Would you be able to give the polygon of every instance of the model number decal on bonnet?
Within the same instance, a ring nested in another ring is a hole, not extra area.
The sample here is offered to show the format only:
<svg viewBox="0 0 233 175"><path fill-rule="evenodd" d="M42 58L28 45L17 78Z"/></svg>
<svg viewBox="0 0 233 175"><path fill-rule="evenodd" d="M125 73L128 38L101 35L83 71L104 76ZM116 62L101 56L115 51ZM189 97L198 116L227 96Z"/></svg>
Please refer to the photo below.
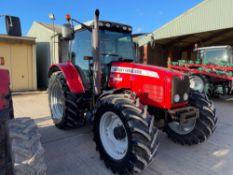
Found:
<svg viewBox="0 0 233 175"><path fill-rule="evenodd" d="M141 69L134 68L122 67L116 66L112 66L111 68L111 72L121 73L130 74L140 75L145 76L157 78L160 78L157 72L150 71Z"/></svg>

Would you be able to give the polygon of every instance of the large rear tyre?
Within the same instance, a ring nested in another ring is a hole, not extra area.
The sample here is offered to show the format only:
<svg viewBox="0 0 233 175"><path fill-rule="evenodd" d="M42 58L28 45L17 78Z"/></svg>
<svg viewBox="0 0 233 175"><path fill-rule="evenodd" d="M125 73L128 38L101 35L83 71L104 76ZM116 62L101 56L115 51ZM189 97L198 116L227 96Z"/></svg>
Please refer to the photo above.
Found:
<svg viewBox="0 0 233 175"><path fill-rule="evenodd" d="M9 120L7 126L7 136L10 158L12 163L13 173L15 175L46 175L47 169L44 158L44 150L40 142L40 135L38 131L37 127L35 123L32 119L28 118L16 118L18 119Z"/></svg>
<svg viewBox="0 0 233 175"><path fill-rule="evenodd" d="M135 104L134 100L132 100L123 94L115 94L111 95L108 95L98 100L97 105L97 110L95 115L94 124L94 140L96 143L96 147L100 154L101 159L104 159L105 165L113 171L113 173L124 174L140 173L144 169L151 163L155 156L157 152L159 144L158 143L158 130L154 126L154 118L147 115L147 110L142 110Z"/></svg>
<svg viewBox="0 0 233 175"><path fill-rule="evenodd" d="M192 91L190 94L189 104L199 109L200 115L199 113L199 118L195 119L195 121L191 120L189 122L181 124L181 123L174 121L166 125L165 130L169 138L175 142L179 143L183 145L189 145L198 144L207 140L211 134L215 131L217 119L215 109L212 102L210 101L206 95L196 91Z"/></svg>
<svg viewBox="0 0 233 175"><path fill-rule="evenodd" d="M56 127L60 128L61 129L74 128L84 123L84 113L80 110L81 108L81 96L76 94L71 93L68 86L67 85L66 81L62 72L55 72L51 77L49 83L49 87L48 91L49 97L49 104L51 113L51 117Z"/></svg>

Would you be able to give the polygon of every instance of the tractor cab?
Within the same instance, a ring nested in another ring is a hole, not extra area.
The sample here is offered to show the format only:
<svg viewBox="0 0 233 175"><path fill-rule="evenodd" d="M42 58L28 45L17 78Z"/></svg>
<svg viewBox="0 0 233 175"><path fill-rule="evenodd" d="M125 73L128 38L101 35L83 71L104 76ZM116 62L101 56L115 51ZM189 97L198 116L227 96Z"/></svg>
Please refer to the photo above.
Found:
<svg viewBox="0 0 233 175"><path fill-rule="evenodd" d="M131 35L132 27L127 25L116 23L105 21L99 21L99 36L100 40L99 47L99 52L98 52L101 64L102 72L102 77L101 79L103 87L106 85L110 68L112 62L117 61L126 61L130 62L134 61L135 57L134 51L134 47ZM92 75L90 68L94 55L93 56L92 37L92 31L87 28L83 28L80 24L80 26L75 27L74 39L71 42L71 47L72 63L78 68L82 75L82 78L86 84L86 86L90 86L91 79ZM93 22L91 21L86 24L87 27L93 28Z"/></svg>
<svg viewBox="0 0 233 175"><path fill-rule="evenodd" d="M231 46L215 46L211 47L204 47L195 49L196 53L197 59L199 59L205 64L222 65L232 64L233 63L232 48Z"/></svg>

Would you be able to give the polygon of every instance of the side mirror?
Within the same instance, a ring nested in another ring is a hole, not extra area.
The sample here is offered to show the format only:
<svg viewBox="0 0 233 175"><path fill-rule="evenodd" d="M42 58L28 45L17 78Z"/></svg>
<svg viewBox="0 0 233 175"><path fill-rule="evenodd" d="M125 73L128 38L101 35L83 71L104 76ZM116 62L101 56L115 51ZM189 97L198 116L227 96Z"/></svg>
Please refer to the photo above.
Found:
<svg viewBox="0 0 233 175"><path fill-rule="evenodd" d="M73 40L74 38L74 30L71 24L67 23L68 24L64 24L62 27L62 38L65 40Z"/></svg>

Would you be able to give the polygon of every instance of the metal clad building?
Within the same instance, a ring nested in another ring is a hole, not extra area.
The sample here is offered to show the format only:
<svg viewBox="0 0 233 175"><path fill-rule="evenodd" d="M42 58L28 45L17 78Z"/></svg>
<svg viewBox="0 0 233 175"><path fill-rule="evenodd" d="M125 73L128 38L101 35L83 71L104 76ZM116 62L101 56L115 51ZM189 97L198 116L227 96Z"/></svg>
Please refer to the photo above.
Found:
<svg viewBox="0 0 233 175"><path fill-rule="evenodd" d="M233 44L233 0L204 0L203 2L194 7L158 29L139 40L138 43L140 47L141 56L145 62L151 64L155 64L165 66L168 58L175 60L183 58L192 58L192 51L196 43L199 46L222 45Z"/></svg>

